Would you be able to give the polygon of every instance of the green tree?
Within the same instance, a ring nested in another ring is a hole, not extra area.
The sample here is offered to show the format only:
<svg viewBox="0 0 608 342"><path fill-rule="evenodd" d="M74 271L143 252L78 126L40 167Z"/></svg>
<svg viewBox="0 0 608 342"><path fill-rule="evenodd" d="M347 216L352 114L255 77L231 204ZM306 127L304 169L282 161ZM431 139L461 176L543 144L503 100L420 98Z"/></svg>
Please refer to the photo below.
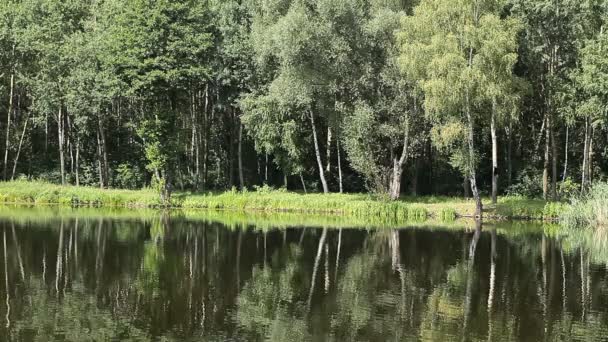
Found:
<svg viewBox="0 0 608 342"><path fill-rule="evenodd" d="M133 1L126 4L114 3L121 11L111 11L115 16L111 18L115 23L110 29L113 44L107 62L117 73L126 87L126 93L136 104L136 120L137 132L142 140L149 168L154 171L156 182L160 185L161 199L164 203L170 200L175 162L178 154L176 146L180 138L176 131L179 127L180 118L186 114L180 104L186 101L179 95L187 90L190 83L205 79L208 73L207 54L212 43L212 38L208 22L208 8L202 3L185 0L181 1L163 1L151 3L146 1Z"/></svg>
<svg viewBox="0 0 608 342"><path fill-rule="evenodd" d="M514 21L500 18L500 4L493 1L471 0L462 0L454 3L436 0L423 1L415 8L413 16L404 18L400 35L402 41L401 50L401 66L406 76L419 84L424 92L426 110L439 126L446 125L453 128L448 136L434 135L438 137L451 139L447 145L454 146L453 164L459 168L469 179L472 192L476 202L476 215L481 218L482 206L477 179L477 170L478 156L476 145L476 127L482 118L484 122L492 112L486 105L488 81L491 77L491 68L484 67L484 61L502 60L508 73L512 67L514 50L513 44L495 45L494 39L498 36L506 37L507 42L514 41L510 36L515 34ZM466 142L466 148L454 138ZM427 65L426 69L420 70L422 65Z"/></svg>

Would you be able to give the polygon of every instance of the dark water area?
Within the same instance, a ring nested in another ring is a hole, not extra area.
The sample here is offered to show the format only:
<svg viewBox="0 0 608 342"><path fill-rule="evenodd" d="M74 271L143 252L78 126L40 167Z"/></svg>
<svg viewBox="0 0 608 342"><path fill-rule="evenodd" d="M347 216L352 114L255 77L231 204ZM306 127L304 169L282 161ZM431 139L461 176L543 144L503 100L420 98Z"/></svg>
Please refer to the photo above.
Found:
<svg viewBox="0 0 608 342"><path fill-rule="evenodd" d="M573 238L554 233L555 228L525 225L466 223L465 227L405 227L401 229L357 229L322 227L261 228L253 224L233 225L160 216L152 219L64 218L37 220L3 218L0 222L0 341L429 341L551 341L562 340L599 341L608 339L608 255L594 236Z"/></svg>

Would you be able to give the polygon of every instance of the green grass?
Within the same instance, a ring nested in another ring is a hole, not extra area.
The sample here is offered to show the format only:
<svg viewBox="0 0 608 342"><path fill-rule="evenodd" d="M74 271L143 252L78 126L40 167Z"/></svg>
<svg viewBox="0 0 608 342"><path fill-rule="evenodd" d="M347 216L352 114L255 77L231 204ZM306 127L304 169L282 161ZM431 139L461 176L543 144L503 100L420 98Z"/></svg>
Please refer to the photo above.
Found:
<svg viewBox="0 0 608 342"><path fill-rule="evenodd" d="M262 188L257 191L210 193L175 192L170 207L185 209L204 209L271 212L282 211L297 213L322 214L335 214L354 217L364 217L375 222L422 221L430 217L448 221L461 217L472 217L475 211L474 201L460 198L435 196L417 197L405 197L398 201L387 201L369 194L305 194ZM51 204L65 206L152 208L161 207L158 194L151 189L135 190L101 189L93 187L62 186L41 182L15 181L0 183L0 202L37 205L42 204ZM486 198L484 201L485 217L501 219L517 218L522 219L555 219L563 209L562 204L548 204L544 201L515 197L502 197L497 206L492 206Z"/></svg>
<svg viewBox="0 0 608 342"><path fill-rule="evenodd" d="M568 228L591 228L597 231L601 230L608 232L608 183L596 183L592 188L588 194L574 198L571 205L563 212L561 221L562 225Z"/></svg>

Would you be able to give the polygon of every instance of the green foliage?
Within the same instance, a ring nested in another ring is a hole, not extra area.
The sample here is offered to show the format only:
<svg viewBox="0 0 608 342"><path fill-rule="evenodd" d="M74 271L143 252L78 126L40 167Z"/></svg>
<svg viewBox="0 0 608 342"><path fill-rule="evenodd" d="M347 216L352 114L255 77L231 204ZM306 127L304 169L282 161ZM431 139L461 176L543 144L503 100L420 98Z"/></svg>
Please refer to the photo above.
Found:
<svg viewBox="0 0 608 342"><path fill-rule="evenodd" d="M542 181L541 174L532 169L527 168L523 170L518 176L516 181L514 184L507 188L506 193L510 196L522 196L530 198L538 198L542 196Z"/></svg>
<svg viewBox="0 0 608 342"><path fill-rule="evenodd" d="M125 189L137 189L142 188L144 175L142 173L139 169L137 165L133 165L129 163L122 163L116 168L115 173L115 177L114 181L117 187Z"/></svg>
<svg viewBox="0 0 608 342"><path fill-rule="evenodd" d="M593 185L588 194L579 196L574 198L561 217L561 224L566 227L571 228L587 228L599 231L604 231L608 226L608 185L604 183L598 183Z"/></svg>
<svg viewBox="0 0 608 342"><path fill-rule="evenodd" d="M407 0L320 0L103 1L7 0L0 3L0 116L2 124L3 181L20 176L49 182L135 189L149 182L169 202L172 189L202 191L231 189L241 171L245 188L266 183L275 188L286 182L290 190L305 184L309 190L318 189L321 170L325 170L329 188L356 192L370 189L375 198L385 199L401 163L403 190L390 198L404 196L407 189L425 195L462 195L462 176L476 174L482 194L488 192L490 171L490 122L496 121L500 185L511 184L505 195L537 197L542 193L542 172L547 168L548 179L557 182L564 176L571 177L558 185L562 200L577 195L578 187L605 177L607 165L608 41L606 30L607 9L603 1L537 0ZM549 144L547 166L554 159L559 164L555 175L544 163L543 144ZM52 192L38 195L47 202L56 200ZM61 199L62 204L73 201L69 196ZM312 117L317 138L313 137Z"/></svg>

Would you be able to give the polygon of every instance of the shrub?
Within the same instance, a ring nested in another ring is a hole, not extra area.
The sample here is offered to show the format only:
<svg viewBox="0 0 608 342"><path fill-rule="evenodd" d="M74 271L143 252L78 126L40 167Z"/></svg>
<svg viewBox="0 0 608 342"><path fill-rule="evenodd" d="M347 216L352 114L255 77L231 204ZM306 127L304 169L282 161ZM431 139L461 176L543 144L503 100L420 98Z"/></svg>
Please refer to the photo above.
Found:
<svg viewBox="0 0 608 342"><path fill-rule="evenodd" d="M517 178L515 183L506 189L507 195L512 196L522 196L530 198L540 197L542 194L542 178L541 173L536 170L528 168L521 171L521 172Z"/></svg>
<svg viewBox="0 0 608 342"><path fill-rule="evenodd" d="M144 182L144 175L141 169L137 165L133 165L129 163L121 163L115 170L115 186L119 188L130 189L138 189L142 187Z"/></svg>
<svg viewBox="0 0 608 342"><path fill-rule="evenodd" d="M575 182L569 177L563 182L559 182L559 193L562 198L566 198L567 199L572 198L579 195L581 186L580 184Z"/></svg>

